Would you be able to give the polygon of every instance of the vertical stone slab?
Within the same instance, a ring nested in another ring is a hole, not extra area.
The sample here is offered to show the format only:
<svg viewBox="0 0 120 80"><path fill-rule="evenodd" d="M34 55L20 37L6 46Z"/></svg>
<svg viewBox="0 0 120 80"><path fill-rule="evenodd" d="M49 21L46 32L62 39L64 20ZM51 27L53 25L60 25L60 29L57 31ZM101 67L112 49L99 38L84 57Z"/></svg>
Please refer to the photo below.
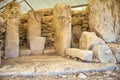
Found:
<svg viewBox="0 0 120 80"><path fill-rule="evenodd" d="M45 43L45 39L47 38L43 37L38 37L30 36L29 38L30 46L31 54L42 54L43 52L44 47Z"/></svg>
<svg viewBox="0 0 120 80"><path fill-rule="evenodd" d="M118 1L120 0L97 0L99 1L93 0L89 0L90 13L89 18L89 24L91 31L92 31L96 32L98 36L104 40L106 42L116 42L120 36L119 37L120 26L119 28L120 24L119 19L120 21L119 15L120 17L119 12L120 14L119 10L120 12L119 8L119 4Z"/></svg>
<svg viewBox="0 0 120 80"><path fill-rule="evenodd" d="M4 8L3 13L3 17L6 21L7 22L6 29L5 44L5 57L10 58L14 57L18 57L19 55L19 26L20 20L19 20L21 13L20 7L19 3L18 3L14 1L11 2Z"/></svg>
<svg viewBox="0 0 120 80"><path fill-rule="evenodd" d="M9 57L7 58L11 57L9 58L14 57L18 57L19 55L19 30L18 23L19 25L18 21L19 22L16 18L10 18L9 20L8 18L6 31L5 44L5 57Z"/></svg>
<svg viewBox="0 0 120 80"><path fill-rule="evenodd" d="M28 24L27 22L28 29L27 34L28 38L30 36L35 36L40 37L41 35L41 20L39 12L36 12L30 11L28 15L29 15Z"/></svg>
<svg viewBox="0 0 120 80"><path fill-rule="evenodd" d="M64 55L65 50L66 48L70 48L71 46L71 7L69 5L65 4L59 4L55 6L53 14L53 23L55 34L55 47L58 53L62 55Z"/></svg>

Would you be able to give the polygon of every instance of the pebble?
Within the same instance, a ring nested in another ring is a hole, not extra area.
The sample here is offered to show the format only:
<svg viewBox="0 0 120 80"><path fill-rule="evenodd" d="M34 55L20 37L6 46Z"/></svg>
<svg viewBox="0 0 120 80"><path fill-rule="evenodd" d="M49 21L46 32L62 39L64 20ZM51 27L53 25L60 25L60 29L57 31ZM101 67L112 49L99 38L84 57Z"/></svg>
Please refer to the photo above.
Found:
<svg viewBox="0 0 120 80"><path fill-rule="evenodd" d="M82 79L86 79L88 77L82 73L80 73L78 77Z"/></svg>
<svg viewBox="0 0 120 80"><path fill-rule="evenodd" d="M67 78L67 75L59 75L59 77L63 78Z"/></svg>

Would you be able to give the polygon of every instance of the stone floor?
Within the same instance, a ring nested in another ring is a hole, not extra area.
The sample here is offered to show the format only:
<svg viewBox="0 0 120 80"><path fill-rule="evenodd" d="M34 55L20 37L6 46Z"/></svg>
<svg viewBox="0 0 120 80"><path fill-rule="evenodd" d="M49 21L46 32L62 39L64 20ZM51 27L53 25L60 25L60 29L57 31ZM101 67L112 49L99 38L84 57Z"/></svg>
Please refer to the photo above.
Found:
<svg viewBox="0 0 120 80"><path fill-rule="evenodd" d="M102 78L99 76L102 76L103 80L108 80L112 80L110 76L111 76L116 80L118 79L119 80L120 76L120 73L118 69L117 72L115 72L113 71L120 68L117 65L113 64L104 64L96 63L80 62L76 61L63 57L59 56L47 55L38 55L34 56L30 55L32 56L25 56L17 58L8 59L2 60L2 65L0 69L0 80L40 80L38 79L43 80L79 80L80 78L84 80L86 79L92 79L96 80L98 78ZM104 78L104 77L108 77L105 79ZM23 77L20 77L21 76ZM89 77L90 75L90 78ZM117 77L114 77L115 76Z"/></svg>

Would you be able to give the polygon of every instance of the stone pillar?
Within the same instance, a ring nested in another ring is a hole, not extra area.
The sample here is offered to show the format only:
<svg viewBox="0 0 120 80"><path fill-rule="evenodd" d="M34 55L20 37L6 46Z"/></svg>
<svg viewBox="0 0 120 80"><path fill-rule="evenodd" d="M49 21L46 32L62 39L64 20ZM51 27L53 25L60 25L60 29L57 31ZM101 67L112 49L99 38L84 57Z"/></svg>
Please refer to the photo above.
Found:
<svg viewBox="0 0 120 80"><path fill-rule="evenodd" d="M19 24L17 19L15 18L10 18L12 19L8 19L7 24L6 32L5 43L5 57L18 57L19 55L19 29L18 24Z"/></svg>
<svg viewBox="0 0 120 80"><path fill-rule="evenodd" d="M28 24L27 22L28 29L27 34L28 38L30 36L35 36L40 37L41 35L41 18L39 12L36 12L30 11L28 15L29 15Z"/></svg>
<svg viewBox="0 0 120 80"><path fill-rule="evenodd" d="M19 3L18 3L14 1L10 3L4 8L3 13L3 18L7 21L6 25L6 29L5 44L5 57L10 58L14 57L18 57L19 55L19 28L20 18L19 20L20 16L21 13L20 12L20 7Z"/></svg>
<svg viewBox="0 0 120 80"><path fill-rule="evenodd" d="M58 53L62 55L64 55L65 50L66 48L70 48L71 46L71 7L69 5L65 4L59 4L55 6L53 14L53 24L55 33L54 37L55 35L55 47Z"/></svg>
<svg viewBox="0 0 120 80"><path fill-rule="evenodd" d="M40 12L35 12L31 11L30 13L29 11L29 17L27 25L28 26L27 37L28 41L27 39L28 43L29 48L30 46L31 54L42 54L44 48L45 42L45 37L41 37L41 17L39 13Z"/></svg>

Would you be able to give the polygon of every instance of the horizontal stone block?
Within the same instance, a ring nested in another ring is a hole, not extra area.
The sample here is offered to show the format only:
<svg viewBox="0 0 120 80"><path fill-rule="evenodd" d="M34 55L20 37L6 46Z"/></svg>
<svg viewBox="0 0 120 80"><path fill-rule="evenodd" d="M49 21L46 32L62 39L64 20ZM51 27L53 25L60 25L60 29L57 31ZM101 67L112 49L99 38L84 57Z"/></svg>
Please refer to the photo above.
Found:
<svg viewBox="0 0 120 80"><path fill-rule="evenodd" d="M84 61L92 61L93 59L92 60L93 56L93 52L89 50L82 50L74 48L67 48L65 52L65 54L73 57L76 57Z"/></svg>

